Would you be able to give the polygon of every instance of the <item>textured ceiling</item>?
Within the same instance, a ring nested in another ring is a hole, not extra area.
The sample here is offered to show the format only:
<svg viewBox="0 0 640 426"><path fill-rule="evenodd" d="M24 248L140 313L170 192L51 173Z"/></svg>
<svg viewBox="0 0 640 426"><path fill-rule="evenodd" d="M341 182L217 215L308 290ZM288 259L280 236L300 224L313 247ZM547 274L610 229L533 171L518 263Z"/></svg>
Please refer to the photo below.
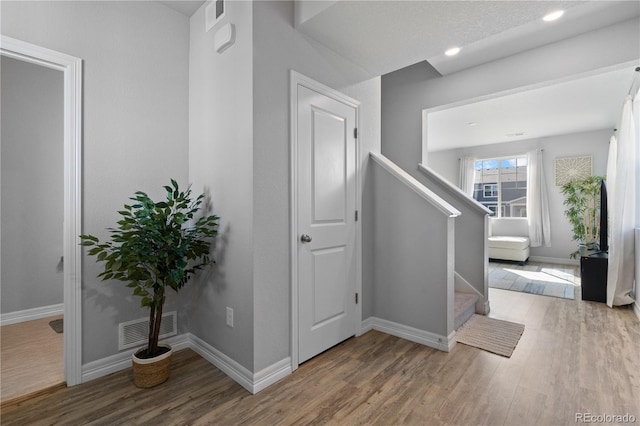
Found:
<svg viewBox="0 0 640 426"><path fill-rule="evenodd" d="M426 60L443 76L630 19L640 19L640 1L368 1L339 0L321 3L304 0L296 2L296 28L336 52L362 67L374 77ZM429 151L535 138L615 127L622 101L631 83L633 72L631 68L623 70L584 78L509 96L431 113L428 119ZM565 15L558 21L546 23L541 19L545 14L556 9L565 9ZM462 46L461 54L448 58L442 53L451 46ZM477 126L469 126L468 122L477 122Z"/></svg>
<svg viewBox="0 0 640 426"><path fill-rule="evenodd" d="M297 29L364 68L373 76L385 74L426 59L443 75L503 57L636 16L640 13L640 2L630 1L373 1L358 1L340 0L295 25ZM549 24L542 21L542 15L557 9L567 10L561 21ZM464 49L457 57L447 58L442 53L454 44ZM307 6L303 0L295 6L301 10Z"/></svg>

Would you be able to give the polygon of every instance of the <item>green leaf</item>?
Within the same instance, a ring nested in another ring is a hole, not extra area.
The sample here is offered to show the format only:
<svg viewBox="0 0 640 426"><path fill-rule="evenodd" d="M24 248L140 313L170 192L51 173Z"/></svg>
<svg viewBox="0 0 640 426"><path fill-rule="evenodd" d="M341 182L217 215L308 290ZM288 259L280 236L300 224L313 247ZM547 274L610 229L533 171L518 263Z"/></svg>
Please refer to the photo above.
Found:
<svg viewBox="0 0 640 426"><path fill-rule="evenodd" d="M218 231L218 217L214 215L200 217L200 204L204 197L202 193L192 201L191 185L185 191L181 191L176 181L171 178L171 186L163 186L166 192L166 201L155 202L145 192L137 191L129 198L135 202L131 205L125 204L123 209L117 211L121 217L113 228L107 228L110 237L106 242L100 243L97 237L86 235L80 236L80 245L88 247L88 254L96 257L97 261L105 262L104 269L98 276L104 280L119 280L131 289L134 295L141 297L141 305L145 307L156 308L165 302L165 288L169 287L176 291L183 287L195 273L215 261L209 258L212 240ZM198 217L195 223L191 220Z"/></svg>

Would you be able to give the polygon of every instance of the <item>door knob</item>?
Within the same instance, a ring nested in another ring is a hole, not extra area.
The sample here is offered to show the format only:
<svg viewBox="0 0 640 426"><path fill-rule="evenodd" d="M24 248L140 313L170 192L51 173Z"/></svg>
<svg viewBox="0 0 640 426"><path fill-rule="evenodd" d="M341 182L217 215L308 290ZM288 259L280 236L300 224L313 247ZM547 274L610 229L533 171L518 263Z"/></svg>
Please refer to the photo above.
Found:
<svg viewBox="0 0 640 426"><path fill-rule="evenodd" d="M308 243L312 241L312 240L311 236L307 235L308 234L303 234L300 239L304 243Z"/></svg>

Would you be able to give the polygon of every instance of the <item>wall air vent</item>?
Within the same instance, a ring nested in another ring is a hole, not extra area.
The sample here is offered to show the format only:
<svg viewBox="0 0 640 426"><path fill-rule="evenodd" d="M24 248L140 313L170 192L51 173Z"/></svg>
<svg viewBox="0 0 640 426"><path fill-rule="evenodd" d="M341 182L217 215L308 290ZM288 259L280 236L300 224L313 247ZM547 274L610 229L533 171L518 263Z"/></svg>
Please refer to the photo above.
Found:
<svg viewBox="0 0 640 426"><path fill-rule="evenodd" d="M118 340L119 350L146 345L148 339L149 323L148 317L125 322L119 324ZM162 315L162 319L159 337L161 339L176 335L177 333L177 311L171 311Z"/></svg>

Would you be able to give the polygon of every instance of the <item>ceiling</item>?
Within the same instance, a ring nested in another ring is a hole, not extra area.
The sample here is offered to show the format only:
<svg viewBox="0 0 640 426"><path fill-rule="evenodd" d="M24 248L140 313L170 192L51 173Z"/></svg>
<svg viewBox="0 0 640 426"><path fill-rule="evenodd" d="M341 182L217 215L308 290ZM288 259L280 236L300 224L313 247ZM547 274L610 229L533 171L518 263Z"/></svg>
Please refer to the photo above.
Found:
<svg viewBox="0 0 640 426"><path fill-rule="evenodd" d="M434 151L514 141L603 129L614 129L619 118L623 101L630 88L635 72L632 68L625 68L528 91L438 111L427 113L427 134L429 151Z"/></svg>
<svg viewBox="0 0 640 426"><path fill-rule="evenodd" d="M321 8L313 1L301 0L296 3L297 29L359 65L373 76L382 75L425 60L443 76L590 31L640 16L640 1L354 1L342 0L326 2ZM628 69L587 77L526 92L430 113L428 117L428 143L430 151L512 141L615 127L624 96L628 91L634 74L633 67ZM542 20L544 14L559 9L565 10L564 17L548 24ZM461 47L460 53L453 57L444 56L444 51L453 46ZM316 6L307 8L311 11L304 14L305 3Z"/></svg>
<svg viewBox="0 0 640 426"><path fill-rule="evenodd" d="M443 76L632 18L640 16L640 1L487 1L458 1L420 0L404 1L296 0L296 29L352 61L374 76L382 75L425 60ZM429 113L428 118L429 151L512 141L615 127L622 101L629 88L633 75L633 69L624 69L484 101ZM176 0L159 2L187 16L191 16L205 1ZM564 17L548 24L541 19L546 13L559 9L565 10ZM445 56L443 52L453 46L462 47L461 53L453 57Z"/></svg>
<svg viewBox="0 0 640 426"><path fill-rule="evenodd" d="M638 16L640 12L640 1L396 1L353 1L345 0L322 2L326 6L318 7L318 1L300 0L296 2L296 15L306 17L297 19L296 29L359 65L375 77L426 60L439 72L444 75L540 46ZM544 15L558 9L566 10L565 15L559 20L549 24L541 20ZM463 50L455 57L446 57L443 52L453 46L459 46Z"/></svg>
<svg viewBox="0 0 640 426"><path fill-rule="evenodd" d="M184 0L162 1L159 0L158 2L188 17L192 16L200 7L206 1L202 0L197 1L193 0Z"/></svg>

